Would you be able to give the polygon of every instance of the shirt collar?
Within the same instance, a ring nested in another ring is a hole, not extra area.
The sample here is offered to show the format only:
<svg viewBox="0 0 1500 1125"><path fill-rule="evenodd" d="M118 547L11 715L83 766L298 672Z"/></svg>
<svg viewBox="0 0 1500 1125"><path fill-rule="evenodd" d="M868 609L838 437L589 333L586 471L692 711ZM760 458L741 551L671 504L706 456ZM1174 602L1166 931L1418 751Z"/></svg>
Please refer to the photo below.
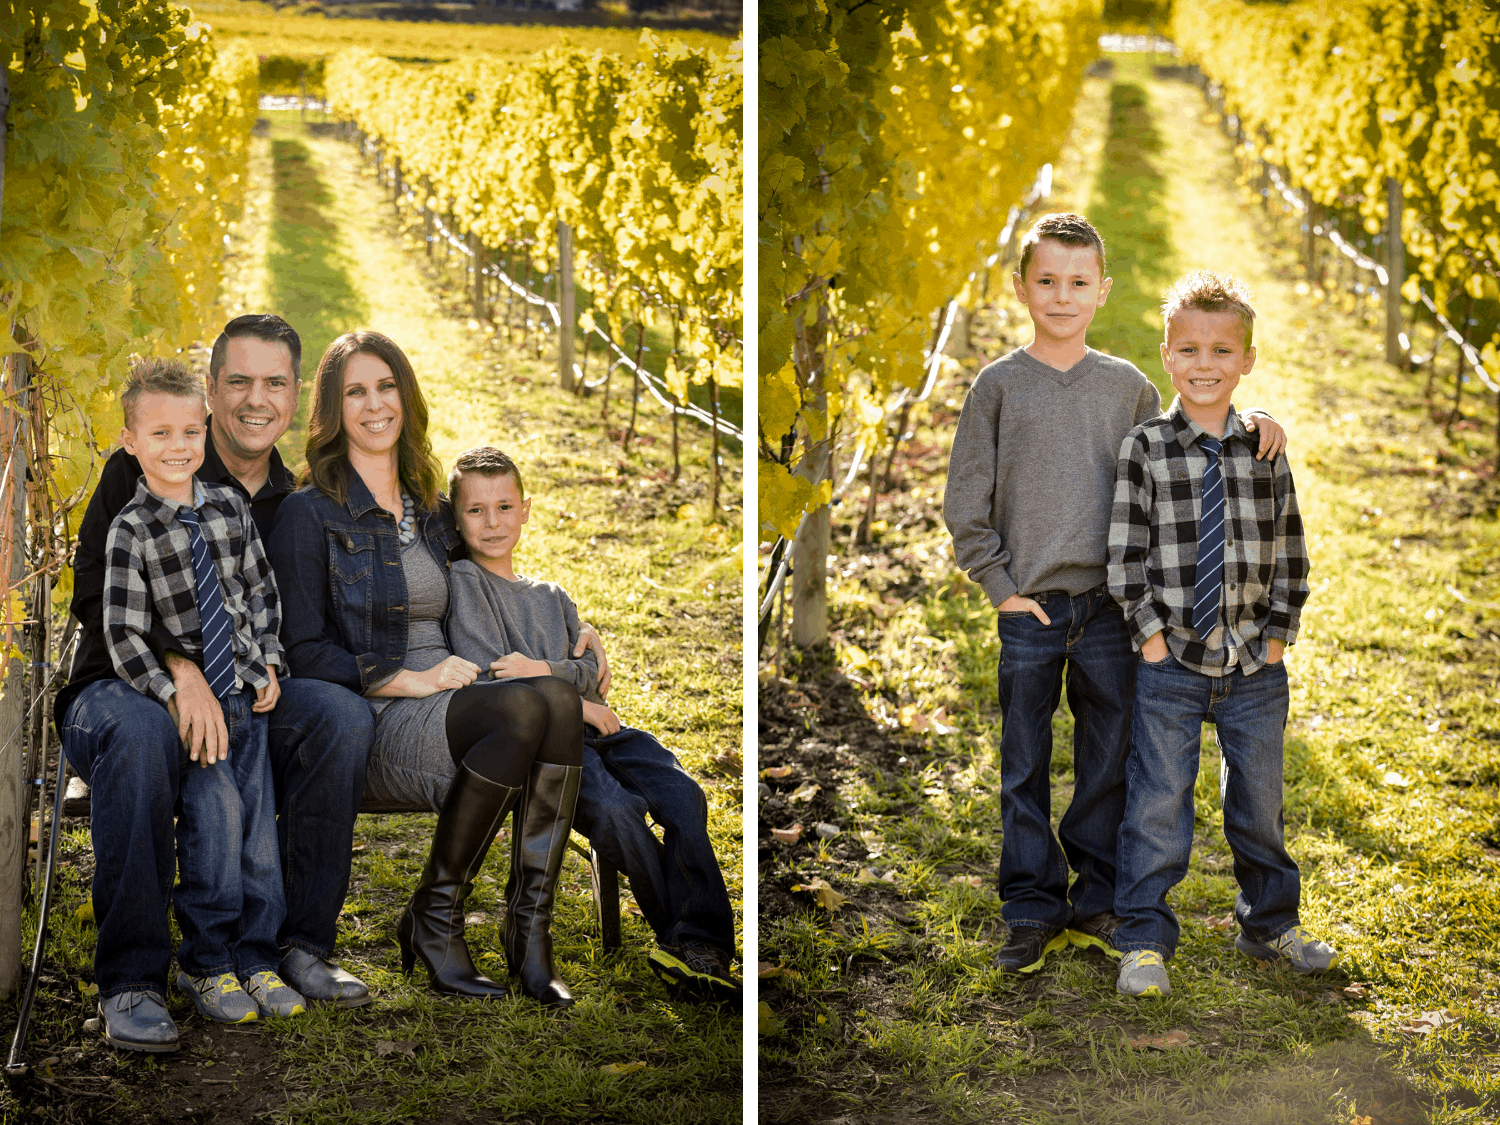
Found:
<svg viewBox="0 0 1500 1125"><path fill-rule="evenodd" d="M180 510L189 506L159 496L150 490L143 474L138 482L135 498L147 512L164 525L170 523L177 518ZM195 474L193 481L193 501L190 507L194 510L200 509L210 499L204 484Z"/></svg>
<svg viewBox="0 0 1500 1125"><path fill-rule="evenodd" d="M237 487L244 493L245 487L226 467L216 449L213 441L212 418L210 414L208 431L206 436L204 461L197 474L204 481ZM292 473L286 468L278 450L273 446L270 452L267 481L253 499L289 493L295 488L295 480Z"/></svg>
<svg viewBox="0 0 1500 1125"><path fill-rule="evenodd" d="M1174 432L1180 446L1185 449L1196 443L1200 437L1210 437L1225 444L1233 437L1250 444L1255 438L1246 429L1239 415L1231 405L1227 420L1226 432L1222 437L1212 434L1188 418L1182 408L1181 397L1177 394L1165 413L1173 426Z"/></svg>

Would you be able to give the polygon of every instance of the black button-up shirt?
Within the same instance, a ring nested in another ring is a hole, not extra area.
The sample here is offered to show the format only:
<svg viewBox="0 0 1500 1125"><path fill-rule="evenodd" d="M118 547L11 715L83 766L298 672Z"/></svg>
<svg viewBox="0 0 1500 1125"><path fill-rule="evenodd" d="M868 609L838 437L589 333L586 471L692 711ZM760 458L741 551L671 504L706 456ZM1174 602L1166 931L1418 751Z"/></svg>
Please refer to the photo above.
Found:
<svg viewBox="0 0 1500 1125"><path fill-rule="evenodd" d="M81 524L73 561L74 589L71 611L80 623L81 634L68 683L58 693L53 713L60 732L69 706L86 684L116 676L104 639L103 610L107 534L114 519L134 497L142 473L137 459L122 448L109 456ZM235 488L247 501L261 541L268 541L282 500L296 487L294 477L284 464L277 450L271 450L267 481L254 496L229 472L214 448L211 420L205 443L205 461L196 474L201 481ZM157 624L146 639L159 660L164 660L166 651L181 651L169 632Z"/></svg>

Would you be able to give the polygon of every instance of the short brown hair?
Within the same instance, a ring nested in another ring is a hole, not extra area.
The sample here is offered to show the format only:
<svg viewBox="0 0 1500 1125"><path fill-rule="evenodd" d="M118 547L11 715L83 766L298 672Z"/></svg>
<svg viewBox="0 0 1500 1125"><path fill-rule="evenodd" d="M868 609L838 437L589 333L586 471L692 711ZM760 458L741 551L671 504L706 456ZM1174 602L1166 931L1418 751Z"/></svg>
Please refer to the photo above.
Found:
<svg viewBox="0 0 1500 1125"><path fill-rule="evenodd" d="M1101 281L1106 272L1106 256L1104 240L1094 226L1083 216L1073 213L1052 213L1039 218L1027 232L1021 242L1021 255L1018 270L1023 282L1037 243L1043 238L1049 238L1068 246L1093 247L1098 257Z"/></svg>
<svg viewBox="0 0 1500 1125"><path fill-rule="evenodd" d="M522 498L526 495L524 483L520 469L509 455L495 447L476 447L460 454L448 476L448 488L450 501L456 511L458 504L458 487L464 475L470 473L486 477L513 476Z"/></svg>
<svg viewBox="0 0 1500 1125"><path fill-rule="evenodd" d="M377 331L361 329L336 338L325 351L317 371L305 451L307 466L304 479L341 504L347 502L349 481L348 440L342 424L344 374L348 360L355 354L369 354L385 362L394 376L402 406L403 422L398 445L398 479L420 509L430 511L437 507L441 471L427 436L429 413L409 360L395 342Z"/></svg>
<svg viewBox="0 0 1500 1125"><path fill-rule="evenodd" d="M195 398L207 408L203 382L199 377L191 373L181 360L150 357L133 361L120 397L125 427L134 429L136 408L141 396L150 393L160 393L180 397Z"/></svg>
<svg viewBox="0 0 1500 1125"><path fill-rule="evenodd" d="M1166 292L1160 307L1164 322L1164 339L1170 340L1170 323L1176 314L1186 309L1208 312L1232 312L1238 316L1244 328L1246 349L1251 346L1253 339L1253 327L1256 314L1253 307L1253 294L1246 283L1234 276L1206 270L1197 270L1180 277Z"/></svg>
<svg viewBox="0 0 1500 1125"><path fill-rule="evenodd" d="M246 314L235 318L226 324L212 346L209 371L210 385L215 387L227 361L227 348L232 339L249 337L272 343L280 343L288 349L294 382L300 383L301 344L299 335L284 319L273 314Z"/></svg>

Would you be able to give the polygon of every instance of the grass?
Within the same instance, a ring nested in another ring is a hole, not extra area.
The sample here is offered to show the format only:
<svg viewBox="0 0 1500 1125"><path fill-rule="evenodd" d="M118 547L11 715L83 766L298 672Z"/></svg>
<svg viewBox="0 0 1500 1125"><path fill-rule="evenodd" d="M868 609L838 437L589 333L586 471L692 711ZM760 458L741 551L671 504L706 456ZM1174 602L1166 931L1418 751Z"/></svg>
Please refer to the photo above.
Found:
<svg viewBox="0 0 1500 1125"><path fill-rule="evenodd" d="M1030 339L1023 310L1009 305L975 315L975 335L984 354L955 371L898 461L899 486L880 497L877 545L846 547L865 500L851 495L836 520L831 651L800 658L772 650L762 673L761 767L790 767L766 778L761 805L762 1072L762 1116L775 1121L925 1117L1016 1122L1198 1122L1471 1123L1500 1116L1500 804L1499 549L1491 403L1447 438L1422 401L1423 379L1387 368L1373 309L1344 310L1301 285L1297 247L1235 182L1236 169L1196 90L1119 59L1112 77L1089 79L1053 206L1087 208L1111 240L1113 330L1148 323L1155 300L1135 231L1172 271L1211 265L1243 275L1257 292L1259 365L1242 383L1238 406L1263 405L1286 424L1314 568L1300 641L1288 654L1293 699L1286 748L1286 837L1303 873L1302 920L1342 950L1343 966L1325 979L1264 970L1231 949L1232 861L1223 839L1212 729L1204 730L1191 872L1169 898L1184 926L1169 1000L1142 1004L1115 993L1113 965L1095 953L1063 952L1031 980L996 975L988 964L1004 933L993 883L1000 842L994 616L984 596L955 569L940 515L946 451L965 386L981 362ZM1156 174L1119 172L1131 128L1145 133ZM1065 752L1053 761L1053 808L1060 816L1073 784ZM805 889L816 877L849 901L831 912ZM1456 1022L1428 1033L1411 1030L1413 1017L1443 1009ZM1073 722L1064 707L1053 721L1056 745L1067 746ZM808 828L794 845L769 836L795 820ZM832 840L807 842L819 820L843 830ZM1143 194L1116 201L1105 187L1136 183ZM1143 1042L1173 1031L1187 1036L1182 1047Z"/></svg>
<svg viewBox="0 0 1500 1125"><path fill-rule="evenodd" d="M239 233L224 315L256 307L257 294L285 295L287 312L306 342L305 375L317 364L317 334L361 321L389 333L411 357L433 415L430 436L444 465L473 444L498 443L524 464L535 505L517 566L562 583L602 634L616 675L610 701L625 721L656 734L700 781L708 796L711 835L738 912L741 878L739 461L736 447L724 446L726 511L715 521L707 507L707 435L684 425L683 477L670 480L669 434L659 413L642 408L642 435L628 456L598 421L598 404L555 389L555 358L522 350L453 311L450 279L425 261L349 145L313 130L302 132L288 115L259 142L251 213ZM24 1106L0 1091L0 1120L153 1122L207 1114L217 1119L311 1122L653 1120L691 1123L738 1120L741 1097L739 1015L670 997L645 965L653 938L626 894L622 951L607 955L594 935L586 864L571 853L564 866L555 930L560 971L581 1002L567 1014L551 1017L522 999L486 1005L448 1002L428 992L422 974L401 977L393 927L424 862L434 816L363 817L357 822L353 880L340 920L338 957L377 992L372 1008L267 1023L251 1032L207 1026L174 999L185 1051L159 1060L114 1053L80 1025L88 1014L94 930L75 917L93 871L86 826L69 824L52 940L28 1056L46 1079ZM498 942L508 848L496 845L469 903L471 948L482 968L504 974ZM296 464L296 434L287 435L282 454Z"/></svg>

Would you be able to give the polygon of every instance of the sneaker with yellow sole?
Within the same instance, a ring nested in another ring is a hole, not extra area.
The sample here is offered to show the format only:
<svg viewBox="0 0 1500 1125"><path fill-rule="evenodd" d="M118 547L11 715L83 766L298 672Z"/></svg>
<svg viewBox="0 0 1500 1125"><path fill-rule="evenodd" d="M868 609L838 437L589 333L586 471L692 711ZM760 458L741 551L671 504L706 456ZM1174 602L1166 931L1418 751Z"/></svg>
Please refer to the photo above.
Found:
<svg viewBox="0 0 1500 1125"><path fill-rule="evenodd" d="M295 1016L306 1012L306 1004L301 994L289 986L273 971L267 970L253 974L244 981L245 990L257 1004L259 1016L263 1018Z"/></svg>
<svg viewBox="0 0 1500 1125"><path fill-rule="evenodd" d="M192 999L200 1015L212 1021L233 1024L239 1024L256 1021L259 1015L258 1003L242 988L234 973L228 972L214 976L195 977L182 970L177 977L177 986Z"/></svg>
<svg viewBox="0 0 1500 1125"><path fill-rule="evenodd" d="M1124 954L1119 967L1116 990L1125 995L1139 997L1164 997L1170 995L1171 989L1167 972L1161 954L1151 950L1133 950Z"/></svg>

